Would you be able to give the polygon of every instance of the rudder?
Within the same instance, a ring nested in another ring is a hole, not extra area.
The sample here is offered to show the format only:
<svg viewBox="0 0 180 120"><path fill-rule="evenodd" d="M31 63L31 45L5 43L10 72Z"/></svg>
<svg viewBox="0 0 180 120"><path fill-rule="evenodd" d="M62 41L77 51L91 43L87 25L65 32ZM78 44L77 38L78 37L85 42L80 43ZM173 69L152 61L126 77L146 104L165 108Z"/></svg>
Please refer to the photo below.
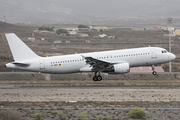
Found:
<svg viewBox="0 0 180 120"><path fill-rule="evenodd" d="M12 53L13 57L15 61L20 61L22 60L35 58L40 57L34 53L22 40L13 33L8 33L10 34L5 34L6 36L6 38L10 47L10 49Z"/></svg>

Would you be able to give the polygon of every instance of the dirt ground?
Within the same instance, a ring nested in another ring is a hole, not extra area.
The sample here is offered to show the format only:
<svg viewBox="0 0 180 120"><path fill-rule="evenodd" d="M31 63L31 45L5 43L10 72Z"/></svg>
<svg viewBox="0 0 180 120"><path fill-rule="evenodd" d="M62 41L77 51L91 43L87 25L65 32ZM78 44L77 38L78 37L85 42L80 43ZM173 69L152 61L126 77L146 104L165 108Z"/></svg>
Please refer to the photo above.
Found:
<svg viewBox="0 0 180 120"><path fill-rule="evenodd" d="M97 116L100 115L105 116L103 117L115 120L130 120L128 114L131 109L135 107L141 107L145 109L148 113L144 119L150 120L171 119L179 119L180 117L179 112L180 114L180 89L178 88L175 89L171 88L146 88L148 89L140 88L132 88L102 87L104 88L96 87L77 87L75 88L71 87L63 88L59 88L25 87L1 86L0 93L0 112L4 111L8 109L16 109L22 116L22 120L33 120L32 115L36 113L41 113L43 120L48 120L52 119L54 120L58 120L57 113L62 112L67 115L68 119L75 120L79 119L79 114L82 112L86 112L87 116L90 120L97 120Z"/></svg>
<svg viewBox="0 0 180 120"><path fill-rule="evenodd" d="M70 88L59 88L61 89L55 88L14 88L16 89L12 88L1 89L0 97L0 101L7 101L11 102L24 101L34 102L53 101L98 101L113 102L120 101L118 102L125 101L150 101L163 102L176 101L180 101L180 89L133 89L129 88L131 89L124 88L126 89L118 88L97 88L99 87L91 88L73 88L73 89L69 87Z"/></svg>

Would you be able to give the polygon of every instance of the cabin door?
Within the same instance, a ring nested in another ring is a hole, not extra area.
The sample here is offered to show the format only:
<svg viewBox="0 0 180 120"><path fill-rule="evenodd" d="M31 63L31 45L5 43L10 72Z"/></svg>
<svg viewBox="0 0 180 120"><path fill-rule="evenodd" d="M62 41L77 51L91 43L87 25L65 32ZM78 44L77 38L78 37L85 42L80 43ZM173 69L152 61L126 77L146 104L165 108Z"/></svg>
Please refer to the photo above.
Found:
<svg viewBox="0 0 180 120"><path fill-rule="evenodd" d="M152 59L157 58L156 52L155 48L150 48L151 52L151 57Z"/></svg>
<svg viewBox="0 0 180 120"><path fill-rule="evenodd" d="M40 65L40 70L46 69L45 68L45 60L42 59L39 61Z"/></svg>

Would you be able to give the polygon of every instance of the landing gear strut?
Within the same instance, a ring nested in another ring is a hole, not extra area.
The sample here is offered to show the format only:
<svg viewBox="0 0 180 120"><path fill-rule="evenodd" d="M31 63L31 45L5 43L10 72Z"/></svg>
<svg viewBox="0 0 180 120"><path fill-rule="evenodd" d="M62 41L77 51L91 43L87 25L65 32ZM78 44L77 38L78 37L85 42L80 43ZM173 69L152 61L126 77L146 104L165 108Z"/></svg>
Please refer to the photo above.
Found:
<svg viewBox="0 0 180 120"><path fill-rule="evenodd" d="M153 72L152 73L153 75L157 75L157 71L156 73L155 69L153 64L152 67Z"/></svg>
<svg viewBox="0 0 180 120"><path fill-rule="evenodd" d="M102 76L100 75L100 71L98 75L97 76L97 72L95 72L95 76L93 78L94 81L101 81L102 80Z"/></svg>

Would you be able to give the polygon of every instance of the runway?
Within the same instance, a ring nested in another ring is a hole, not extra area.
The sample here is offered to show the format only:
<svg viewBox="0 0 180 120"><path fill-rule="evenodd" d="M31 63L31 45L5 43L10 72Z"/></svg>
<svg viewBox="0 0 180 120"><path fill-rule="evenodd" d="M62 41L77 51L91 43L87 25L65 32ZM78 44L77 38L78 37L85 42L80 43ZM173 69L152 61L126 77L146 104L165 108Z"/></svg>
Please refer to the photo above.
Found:
<svg viewBox="0 0 180 120"><path fill-rule="evenodd" d="M83 73L65 74L45 74L41 73L25 72L0 72L0 81L25 81L42 80L49 80L47 81L54 80L68 80L66 81L75 80L81 80L79 81L85 80L92 81L92 79L94 75L93 73ZM115 74L117 75L103 73L101 74L103 78L103 80L180 80L180 72L170 72L172 73L166 72L158 72L158 74L156 76L152 75L152 72L129 72L131 73L123 74Z"/></svg>
<svg viewBox="0 0 180 120"><path fill-rule="evenodd" d="M96 86L95 85L93 86L0 86L0 89L51 89L49 88L54 89L52 88L57 89L78 89L76 88L81 89L87 89L85 88L90 89L114 89L123 88L128 89L126 88L131 89L148 89L150 88L163 89L161 88L165 89L163 88L169 89L167 88L172 89L176 89L180 88L180 85L128 85L112 86L98 86L100 85Z"/></svg>
<svg viewBox="0 0 180 120"><path fill-rule="evenodd" d="M144 108L142 109L151 110L180 110L180 108ZM98 110L96 109L101 110L112 110L112 108L82 108L78 108L78 110ZM132 108L113 108L115 110L130 110L134 108ZM33 108L35 110L52 110L52 109L53 108L44 108L46 109L40 108ZM76 110L76 108L62 108L65 110ZM0 110L8 110L13 109L11 108L0 108ZM31 110L32 108L22 108L22 110ZM55 108L53 110L57 110L59 109ZM14 108L14 109L18 110L18 108Z"/></svg>

